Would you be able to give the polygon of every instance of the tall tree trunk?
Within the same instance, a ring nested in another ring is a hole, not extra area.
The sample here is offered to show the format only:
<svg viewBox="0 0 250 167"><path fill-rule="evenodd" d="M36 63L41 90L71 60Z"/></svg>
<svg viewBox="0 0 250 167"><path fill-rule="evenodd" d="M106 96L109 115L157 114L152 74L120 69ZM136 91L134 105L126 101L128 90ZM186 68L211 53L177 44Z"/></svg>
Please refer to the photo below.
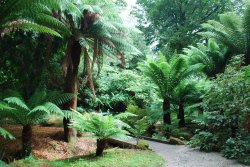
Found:
<svg viewBox="0 0 250 167"><path fill-rule="evenodd" d="M97 143L96 156L102 156L104 150L107 144L107 140L105 139L97 139Z"/></svg>
<svg viewBox="0 0 250 167"><path fill-rule="evenodd" d="M183 103L180 103L179 106L178 116L180 120L179 121L179 126L181 127L185 127L185 115Z"/></svg>
<svg viewBox="0 0 250 167"><path fill-rule="evenodd" d="M171 120L170 109L170 102L168 98L164 98L163 103L163 121L164 125L168 124L169 126L171 124Z"/></svg>
<svg viewBox="0 0 250 167"><path fill-rule="evenodd" d="M70 109L76 110L77 104L78 84L78 80L77 76L78 72L78 67L80 62L81 48L79 41L77 41L72 38L71 38L68 43L67 54L67 61L65 83L65 88L64 88L66 93L70 93L74 94L74 96L71 101L66 104L65 105L65 109L71 110ZM64 133L65 141L70 142L74 142L76 139L76 130L68 127L70 121L68 118L64 118L63 122L64 126Z"/></svg>
<svg viewBox="0 0 250 167"><path fill-rule="evenodd" d="M31 125L25 125L24 127L23 125L22 136L22 156L25 157L30 155L32 150L32 129Z"/></svg>

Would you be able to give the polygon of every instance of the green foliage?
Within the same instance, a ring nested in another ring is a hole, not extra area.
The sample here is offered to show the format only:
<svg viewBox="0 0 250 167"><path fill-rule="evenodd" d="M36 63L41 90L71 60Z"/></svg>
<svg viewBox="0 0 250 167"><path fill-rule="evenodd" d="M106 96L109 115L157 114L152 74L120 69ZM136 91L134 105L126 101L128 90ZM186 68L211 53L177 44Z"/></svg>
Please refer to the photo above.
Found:
<svg viewBox="0 0 250 167"><path fill-rule="evenodd" d="M127 114L128 113L131 113L137 116L133 117L131 117L126 119L126 123L127 122L130 124L134 124L135 121L136 123L136 121L144 118L145 117L150 117L150 111L147 109L143 109L135 105L131 104L129 104L126 109Z"/></svg>
<svg viewBox="0 0 250 167"><path fill-rule="evenodd" d="M213 39L209 39L208 42L207 46L198 42L197 47L191 46L188 48L184 48L183 51L186 56L188 56L189 64L193 65L196 64L200 63L200 64L204 65L203 72L209 77L214 77L219 73L220 73L224 72L225 68L228 58L226 55L227 49L218 45Z"/></svg>
<svg viewBox="0 0 250 167"><path fill-rule="evenodd" d="M249 136L248 138L249 130L249 125L247 124L250 110L249 107L250 93L249 76L246 75L248 67L242 67L243 57L241 56L237 56L233 58L223 74L217 75L216 79L212 81L209 90L205 96L204 95L203 106L205 110L205 114L198 121L206 131L198 131L199 133L194 136L191 141L190 144L194 146L198 146L202 149L207 151L216 150L223 150L224 155L229 158L245 159L245 154L249 151L249 147L245 147L249 145Z"/></svg>
<svg viewBox="0 0 250 167"><path fill-rule="evenodd" d="M166 141L168 139L166 137L158 133L154 133L152 136L153 139L162 140L162 141Z"/></svg>
<svg viewBox="0 0 250 167"><path fill-rule="evenodd" d="M15 137L7 131L4 129L0 127L0 137L1 135L4 139L8 138L12 140L16 138ZM9 111L13 110L14 109L10 107L5 103L0 101L0 112ZM1 116L1 112L0 114Z"/></svg>
<svg viewBox="0 0 250 167"><path fill-rule="evenodd" d="M0 137L1 135L4 139L8 138L12 140L16 138L15 137L7 131L4 129L0 127Z"/></svg>
<svg viewBox="0 0 250 167"><path fill-rule="evenodd" d="M16 97L9 97L4 99L4 101L13 109L7 110L3 108L1 112L0 111L1 119L8 118L14 120L15 122L24 126L27 125L33 125L40 122L44 120L44 118L50 114L58 114L62 116L65 114L62 111L55 103L59 105L64 103L72 98L72 94L62 94L59 92L53 92L49 93L44 91L45 90L37 90L30 98L29 100L25 102L24 100L20 95Z"/></svg>
<svg viewBox="0 0 250 167"><path fill-rule="evenodd" d="M208 132L202 131L195 135L191 138L190 142L187 143L190 145L190 146L196 148L194 147L198 147L201 149L199 150L208 151L214 151L218 150L218 148L216 144L218 141L218 140L217 136L216 136L210 132Z"/></svg>
<svg viewBox="0 0 250 167"><path fill-rule="evenodd" d="M150 125L149 122L149 117L148 119L145 115L144 117L140 119L135 122L130 124L130 126L129 131L135 136L137 140L137 144L139 144L139 138L144 134L145 134L146 131Z"/></svg>
<svg viewBox="0 0 250 167"><path fill-rule="evenodd" d="M85 89L84 93L81 88L79 97L81 98L81 102L86 106L90 105L89 106L93 108L97 108L103 110L109 110L112 112L124 112L129 103L134 103L142 107L149 106L153 100L155 92L151 89L153 85L149 83L146 78L140 75L137 71L127 70L122 70L116 67L111 66L107 65L104 65L103 69L100 75L100 78L95 82L97 82L95 87L96 93L97 98L95 102L94 102L90 91ZM82 99L86 99L83 102Z"/></svg>
<svg viewBox="0 0 250 167"><path fill-rule="evenodd" d="M107 139L111 137L114 137L127 138L127 136L125 136L129 133L121 128L125 126L128 127L128 125L121 121L122 120L117 119L111 115L104 116L100 114L94 113L84 113L83 115L77 112L76 111L76 115L73 118L71 126L75 128L80 131L87 132L91 132L90 136L99 139Z"/></svg>
<svg viewBox="0 0 250 167"><path fill-rule="evenodd" d="M4 162L0 160L0 166L3 166L4 167L8 165Z"/></svg>
<svg viewBox="0 0 250 167"><path fill-rule="evenodd" d="M248 2L246 5L246 9L240 14L233 13L233 12L220 15L220 22L212 20L211 20L201 26L207 31L199 33L203 36L209 38L213 38L225 45L228 48L230 56L240 54L245 54L246 65L250 64L250 56L249 58L250 46L249 35L250 25L249 21L250 15L250 5Z"/></svg>
<svg viewBox="0 0 250 167"><path fill-rule="evenodd" d="M139 140L136 146L138 149L145 150L149 149L149 143L145 140Z"/></svg>
<svg viewBox="0 0 250 167"><path fill-rule="evenodd" d="M250 143L246 140L239 139L241 138L239 137L235 138L229 138L224 145L223 148L222 152L226 158L233 159L245 159L241 157L245 157L248 155L246 155L248 150L250 149L249 146Z"/></svg>
<svg viewBox="0 0 250 167"><path fill-rule="evenodd" d="M153 44L157 43L156 49L170 49L173 53L175 50L180 51L184 48L199 41L199 38L197 34L201 29L200 24L208 20L213 19L217 19L217 15L225 11L229 11L231 2L230 0L206 0L200 1L178 0L173 1L171 0L160 0L156 1L150 0L138 0L137 3L139 6L134 12L138 18L141 30L145 33L145 37L148 44Z"/></svg>
<svg viewBox="0 0 250 167"><path fill-rule="evenodd" d="M0 2L0 31L2 36L11 31L20 29L29 30L34 30L39 32L46 33L60 37L63 37L58 33L69 35L70 33L69 31L63 23L57 19L53 17L53 10L57 10L61 8L62 3L56 0L48 1L50 0L34 1L29 0L25 1L8 0L4 0ZM63 3L66 6L72 6L73 4L65 0Z"/></svg>
<svg viewBox="0 0 250 167"><path fill-rule="evenodd" d="M141 53L136 47L134 47L128 35L132 32L134 32L135 28L130 28L123 23L120 17L119 12L119 6L113 1L107 1L103 2L95 1L84 2L76 1L77 6L82 10L86 9L92 12L92 14L96 16L97 19L94 19L92 24L88 19L91 19L86 15L80 15L76 16L76 19L72 18L73 14L67 15L67 13L65 18L68 22L68 26L71 27L72 32L73 36L72 36L75 41L81 45L84 51L83 73L83 77L84 83L87 83L93 95L94 100L95 98L95 88L92 78L98 77L102 68L104 60L104 55L113 58L118 58L121 66L125 67L125 55L129 54L136 55ZM70 67L72 62L70 61L66 61L64 69L66 73L68 67ZM68 60L72 59L71 54L67 54ZM95 77L93 74L95 69L97 72ZM87 6L86 3L90 3ZM68 47L72 47L69 44Z"/></svg>
<svg viewBox="0 0 250 167"><path fill-rule="evenodd" d="M195 76L195 73L199 72L201 70L202 66L199 64L192 65L188 65L187 60L184 56L179 56L175 54L169 59L171 60L167 61L165 57L162 55L155 61L148 59L147 63L143 64L141 64L140 69L144 74L146 76L154 83L160 96L163 100L163 105L162 109L164 114L163 115L164 124L171 124L170 108L170 104L184 99L179 99L182 98L181 93L185 93L180 91L179 92L179 96L175 93L177 89L176 88L186 79L190 78L191 76ZM189 88L187 87L190 90Z"/></svg>
<svg viewBox="0 0 250 167"><path fill-rule="evenodd" d="M157 87L161 97L164 98L171 98L174 88L183 80L189 77L202 68L199 64L191 66L188 66L187 61L184 57L176 55L173 55L169 61L168 62L162 54L159 59L155 62L149 59L145 65L142 64L140 68L141 70L145 75L146 76L150 78L151 80Z"/></svg>
<svg viewBox="0 0 250 167"><path fill-rule="evenodd" d="M244 76L244 68L241 67L242 61L242 57L235 57L227 68L223 75L218 75L216 80L212 81L211 87L204 100L204 107L209 113L211 117L213 128L219 128L222 126L230 128L230 126L241 126L242 122L241 118L245 113L249 113L249 106L246 104L249 104L250 96L249 83L247 77ZM219 119L216 121L214 120Z"/></svg>

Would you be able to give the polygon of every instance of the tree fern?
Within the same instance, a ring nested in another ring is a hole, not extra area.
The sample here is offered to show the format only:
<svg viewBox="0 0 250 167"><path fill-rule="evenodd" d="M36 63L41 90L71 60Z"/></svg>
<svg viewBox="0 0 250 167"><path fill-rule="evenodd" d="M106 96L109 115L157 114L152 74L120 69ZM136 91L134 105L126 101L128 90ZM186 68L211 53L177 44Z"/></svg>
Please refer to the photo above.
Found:
<svg viewBox="0 0 250 167"><path fill-rule="evenodd" d="M249 19L250 17L250 5L248 2L246 8L244 11L243 16L238 15L235 13L228 13L220 15L220 22L215 21L211 20L206 23L202 25L203 27L206 31L199 33L203 36L209 38L213 38L220 42L226 46L228 47L229 54L232 56L232 55L245 54L246 64L250 64L249 47L250 49L249 45L250 37L249 39L250 25Z"/></svg>
<svg viewBox="0 0 250 167"><path fill-rule="evenodd" d="M162 99L163 99L163 111L164 115L163 119L165 124L171 124L170 113L169 114L170 108L170 102L173 102L173 95L175 88L179 85L181 81L198 72L201 70L202 66L198 64L192 66L188 66L187 60L182 56L175 55L171 57L171 58L168 62L166 59L162 54L159 59L156 61L149 60L145 64L141 64L140 69L146 76L150 78L153 83L158 87L158 90Z"/></svg>
<svg viewBox="0 0 250 167"><path fill-rule="evenodd" d="M71 31L71 36L67 40L67 47L65 60L63 66L65 81L65 92L73 93L74 97L68 105L68 110L72 109L76 110L77 93L78 89L77 85L78 81L78 70L81 59L81 55L83 55L83 67L82 73L83 77L82 86L89 87L93 95L93 100L96 101L94 81L99 75L102 67L104 56L110 56L108 55L116 56L120 61L122 66L125 67L125 55L127 54L139 52L132 44L127 35L126 28L120 28L125 27L120 18L116 3L113 1L79 1L75 0L74 3L82 13L80 16L68 10L61 10L61 16L67 26ZM74 129L69 129L67 125L70 121L69 119L64 119L65 127L65 136L67 141L69 141L75 137L66 134L77 134L67 132ZM96 76L93 75L96 69ZM109 12L104 12L108 9L109 7ZM67 9L64 6L63 9ZM115 22L118 24L113 24Z"/></svg>
<svg viewBox="0 0 250 167"><path fill-rule="evenodd" d="M73 8L73 4L67 0L63 1L53 0L24 0L26 1L18 0L2 0L0 3L0 31L2 36L12 30L22 29L27 30L31 30L43 33L46 33L60 37L62 36L59 34L70 35L70 32L61 21L53 17L53 10L59 10L63 6L67 6Z"/></svg>
<svg viewBox="0 0 250 167"><path fill-rule="evenodd" d="M28 101L27 104L22 98L18 97L11 97L5 98L3 101L5 102L0 102L0 119L4 119L6 118L10 119L23 126L23 133L22 131L23 136L22 138L23 146L22 150L23 156L28 156L31 152L31 144L32 128L31 126L36 124L42 121L48 116L51 114L57 114L63 116L64 116L64 114L62 110L57 106L53 103L47 100L51 100L52 99L46 97L53 97L54 96L53 100L56 101L61 102L65 101L65 98L70 96L68 95L62 96L58 96L56 100L54 95L56 94L57 93L52 93L50 94L54 94L50 96L49 93L48 93L43 90L37 90L31 97Z"/></svg>
<svg viewBox="0 0 250 167"><path fill-rule="evenodd" d="M93 137L97 139L97 144L96 155L98 156L102 155L102 153L105 147L108 138L114 137L127 138L127 136L128 132L122 129L121 125L125 125L121 123L123 122L116 118L111 115L105 116L95 113L86 113L83 115L79 113L76 113L76 114L72 121L71 126L75 128L80 131L86 132L90 132L91 137ZM120 127L117 126L119 125Z"/></svg>
<svg viewBox="0 0 250 167"><path fill-rule="evenodd" d="M188 60L189 64L193 65L196 64L200 64L204 65L203 72L209 77L214 77L217 75L215 74L222 73L224 70L226 65L229 58L226 54L227 53L227 49L223 47L218 45L214 40L210 39L209 38L207 46L203 44L197 44L197 47L191 46L188 48L184 48L184 53L188 58Z"/></svg>

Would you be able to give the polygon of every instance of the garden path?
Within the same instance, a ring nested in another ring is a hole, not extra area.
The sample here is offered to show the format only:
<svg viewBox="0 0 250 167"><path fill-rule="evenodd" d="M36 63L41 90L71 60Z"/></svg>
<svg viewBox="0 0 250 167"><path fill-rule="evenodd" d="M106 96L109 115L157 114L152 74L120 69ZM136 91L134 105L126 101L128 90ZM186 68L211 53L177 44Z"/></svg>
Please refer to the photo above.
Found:
<svg viewBox="0 0 250 167"><path fill-rule="evenodd" d="M165 159L167 163L166 162L166 167L247 167L244 165L240 164L233 160L229 160L221 156L223 155L214 152L210 153L202 152L196 149L193 149L183 145L172 145L166 144L150 141L148 141L150 148ZM134 139L130 139L131 144L132 143L136 143Z"/></svg>

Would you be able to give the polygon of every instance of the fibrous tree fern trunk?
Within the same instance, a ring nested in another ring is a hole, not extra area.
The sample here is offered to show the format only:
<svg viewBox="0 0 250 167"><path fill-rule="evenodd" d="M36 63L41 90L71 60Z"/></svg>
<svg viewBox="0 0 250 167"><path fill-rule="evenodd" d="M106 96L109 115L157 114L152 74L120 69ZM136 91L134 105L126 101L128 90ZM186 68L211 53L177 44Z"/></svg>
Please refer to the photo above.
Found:
<svg viewBox="0 0 250 167"><path fill-rule="evenodd" d="M77 104L78 83L78 79L77 77L78 71L78 67L80 62L81 48L79 41L76 41L73 37L68 41L67 52L67 62L65 82L65 86L64 88L66 93L70 93L74 94L74 96L70 102L69 102L65 105L65 109L71 109L76 110ZM69 128L68 126L70 122L69 118L64 118L63 122L64 124L64 133L65 141L69 142L74 141L75 141L76 137L76 130L72 128Z"/></svg>
<svg viewBox="0 0 250 167"><path fill-rule="evenodd" d="M171 124L171 120L170 109L170 102L168 98L164 98L163 103L163 121L164 125L168 124L169 126Z"/></svg>
<svg viewBox="0 0 250 167"><path fill-rule="evenodd" d="M185 127L185 116L184 107L183 103L180 103L179 105L178 118L180 119L179 124L180 127Z"/></svg>
<svg viewBox="0 0 250 167"><path fill-rule="evenodd" d="M104 150L107 144L107 140L105 139L97 139L97 143L96 156L102 156Z"/></svg>
<svg viewBox="0 0 250 167"><path fill-rule="evenodd" d="M25 157L30 155L31 153L32 147L31 149L32 145L31 147L32 139L32 129L31 125L25 125L24 127L23 125L22 136L22 156Z"/></svg>

